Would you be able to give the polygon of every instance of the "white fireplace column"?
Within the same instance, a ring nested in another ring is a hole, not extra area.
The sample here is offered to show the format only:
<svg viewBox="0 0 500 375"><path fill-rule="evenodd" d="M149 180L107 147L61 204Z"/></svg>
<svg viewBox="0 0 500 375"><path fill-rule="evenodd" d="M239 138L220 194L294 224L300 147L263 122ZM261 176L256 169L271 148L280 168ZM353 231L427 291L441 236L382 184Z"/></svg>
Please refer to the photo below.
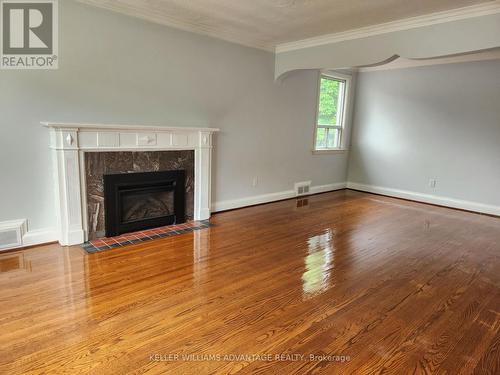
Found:
<svg viewBox="0 0 500 375"><path fill-rule="evenodd" d="M212 134L220 130L213 128L168 127L86 124L54 123L45 122L41 123L50 130L50 146L53 151L54 170L58 229L60 244L66 246L80 244L86 241L88 232L84 152L135 151L155 151L194 150L195 155L194 176L194 220L205 220L210 217L211 197L211 190Z"/></svg>

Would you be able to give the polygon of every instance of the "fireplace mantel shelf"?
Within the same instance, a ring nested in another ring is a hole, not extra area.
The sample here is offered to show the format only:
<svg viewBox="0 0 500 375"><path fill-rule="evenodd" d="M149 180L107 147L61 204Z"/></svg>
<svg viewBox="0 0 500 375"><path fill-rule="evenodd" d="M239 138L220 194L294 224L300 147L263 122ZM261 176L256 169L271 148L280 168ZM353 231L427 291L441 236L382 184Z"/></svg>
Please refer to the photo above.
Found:
<svg viewBox="0 0 500 375"><path fill-rule="evenodd" d="M165 151L186 150L195 150L194 215L194 220L205 220L210 217L211 195L211 171L212 135L220 129L197 127L172 127L137 125L89 124L50 122L42 122L43 126L49 128L50 134L50 148L54 151L55 171L55 182L57 194L59 233L59 242L63 245L73 245L82 243L87 239L88 229L86 210L86 205L84 152L129 151L137 152L159 150Z"/></svg>
<svg viewBox="0 0 500 375"><path fill-rule="evenodd" d="M168 131L189 131L214 132L221 131L217 128L203 127L178 127L162 126L140 125L130 125L108 124L77 123L49 122L40 122L45 127L59 129L75 129L84 131L87 130L113 130L134 131L138 130L161 131L161 132Z"/></svg>

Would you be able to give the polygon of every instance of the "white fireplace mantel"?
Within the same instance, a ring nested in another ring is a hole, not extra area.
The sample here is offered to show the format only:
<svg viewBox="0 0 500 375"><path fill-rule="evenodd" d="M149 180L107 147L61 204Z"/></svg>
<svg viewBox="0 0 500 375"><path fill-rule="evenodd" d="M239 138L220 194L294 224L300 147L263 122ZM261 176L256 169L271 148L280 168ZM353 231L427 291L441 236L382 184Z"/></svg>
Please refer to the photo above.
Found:
<svg viewBox="0 0 500 375"><path fill-rule="evenodd" d="M50 146L53 151L55 176L59 241L62 246L80 244L86 241L88 233L85 172L83 152L126 151L150 151L195 150L194 212L194 220L204 220L210 218L211 194L211 168L212 134L220 130L215 128L173 127L145 126L137 125L110 125L43 122L41 123L50 130Z"/></svg>

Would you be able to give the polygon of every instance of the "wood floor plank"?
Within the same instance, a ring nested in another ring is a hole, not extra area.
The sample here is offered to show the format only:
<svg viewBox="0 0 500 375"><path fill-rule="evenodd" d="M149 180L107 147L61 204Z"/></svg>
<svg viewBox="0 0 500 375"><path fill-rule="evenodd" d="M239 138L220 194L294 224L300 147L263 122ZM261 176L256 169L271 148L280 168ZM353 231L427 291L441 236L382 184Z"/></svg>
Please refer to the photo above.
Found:
<svg viewBox="0 0 500 375"><path fill-rule="evenodd" d="M79 247L43 246L0 255L0 373L19 374L124 374L128 373L173 374L271 374L394 373L494 374L499 372L500 286L500 219L476 214L346 190L309 197L308 206L298 208L293 200L220 213L212 217L212 228L88 255ZM341 361L331 355L348 356Z"/></svg>

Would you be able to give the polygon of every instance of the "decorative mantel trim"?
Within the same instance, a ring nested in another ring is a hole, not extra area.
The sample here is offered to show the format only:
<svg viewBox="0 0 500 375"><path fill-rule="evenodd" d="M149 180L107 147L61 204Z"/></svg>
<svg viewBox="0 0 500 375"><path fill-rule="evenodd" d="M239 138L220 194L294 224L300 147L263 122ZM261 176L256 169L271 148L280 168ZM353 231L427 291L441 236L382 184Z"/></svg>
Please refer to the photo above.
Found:
<svg viewBox="0 0 500 375"><path fill-rule="evenodd" d="M61 245L74 245L84 243L87 238L87 223L84 163L83 152L114 151L144 151L195 150L194 220L205 220L210 217L211 197L211 166L212 134L220 130L215 128L169 127L162 127L135 125L112 125L41 122L44 126L50 129L50 146L53 151L54 161L57 211L58 215L58 238Z"/></svg>

